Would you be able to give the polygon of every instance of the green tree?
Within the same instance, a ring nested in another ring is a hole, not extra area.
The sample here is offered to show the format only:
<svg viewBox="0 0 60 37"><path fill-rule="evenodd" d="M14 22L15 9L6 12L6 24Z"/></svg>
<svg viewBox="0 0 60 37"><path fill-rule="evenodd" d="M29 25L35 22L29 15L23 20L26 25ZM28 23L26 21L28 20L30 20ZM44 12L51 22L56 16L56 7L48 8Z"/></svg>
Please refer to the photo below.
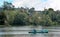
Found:
<svg viewBox="0 0 60 37"><path fill-rule="evenodd" d="M4 10L11 10L12 9L13 10L14 9L14 5L11 5L13 4L5 1L4 0L3 6Z"/></svg>

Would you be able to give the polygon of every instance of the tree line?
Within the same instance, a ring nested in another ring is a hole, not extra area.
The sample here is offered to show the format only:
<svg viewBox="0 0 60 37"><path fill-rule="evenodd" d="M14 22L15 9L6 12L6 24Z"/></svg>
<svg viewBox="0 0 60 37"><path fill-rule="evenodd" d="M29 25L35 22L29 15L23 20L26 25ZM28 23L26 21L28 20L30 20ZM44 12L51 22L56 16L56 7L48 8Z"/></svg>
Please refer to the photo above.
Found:
<svg viewBox="0 0 60 37"><path fill-rule="evenodd" d="M60 25L60 10L53 11L55 10L53 8L45 9L42 11L36 11L35 8L29 8L31 9L22 7L20 8L15 8L13 4L5 1L2 7L3 9L3 11L2 11L5 15L3 16L6 16L7 20L9 24L9 25L14 26L24 26L28 25L39 26L37 25L46 26L55 26Z"/></svg>

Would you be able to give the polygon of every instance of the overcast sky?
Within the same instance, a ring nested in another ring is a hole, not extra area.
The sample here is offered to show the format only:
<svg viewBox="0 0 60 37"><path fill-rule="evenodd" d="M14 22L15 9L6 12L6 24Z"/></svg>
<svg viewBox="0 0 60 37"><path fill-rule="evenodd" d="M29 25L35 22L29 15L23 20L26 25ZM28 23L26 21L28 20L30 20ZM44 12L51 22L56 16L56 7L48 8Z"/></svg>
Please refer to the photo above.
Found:
<svg viewBox="0 0 60 37"><path fill-rule="evenodd" d="M15 4L15 7L22 7L20 6L25 7L29 7L29 8L33 7L37 10L43 10L45 8L53 8L55 10L60 10L60 0L0 0L0 7L2 5L4 1L12 2L14 6Z"/></svg>

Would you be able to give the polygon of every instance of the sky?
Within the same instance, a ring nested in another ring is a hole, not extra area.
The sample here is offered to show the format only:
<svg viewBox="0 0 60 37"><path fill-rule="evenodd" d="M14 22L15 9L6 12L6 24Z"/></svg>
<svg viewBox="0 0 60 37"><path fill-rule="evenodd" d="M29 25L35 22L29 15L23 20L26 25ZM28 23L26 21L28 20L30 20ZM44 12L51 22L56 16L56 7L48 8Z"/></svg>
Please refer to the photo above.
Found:
<svg viewBox="0 0 60 37"><path fill-rule="evenodd" d="M44 10L44 8L48 9L49 8L53 8L55 10L60 10L60 0L4 0L0 0L0 6L4 4L2 3L5 1L12 2L12 3L16 8L19 7L26 7L30 8L34 7L36 11L37 10Z"/></svg>
<svg viewBox="0 0 60 37"><path fill-rule="evenodd" d="M11 0L0 0L0 6L2 6L4 1L10 2L14 2Z"/></svg>

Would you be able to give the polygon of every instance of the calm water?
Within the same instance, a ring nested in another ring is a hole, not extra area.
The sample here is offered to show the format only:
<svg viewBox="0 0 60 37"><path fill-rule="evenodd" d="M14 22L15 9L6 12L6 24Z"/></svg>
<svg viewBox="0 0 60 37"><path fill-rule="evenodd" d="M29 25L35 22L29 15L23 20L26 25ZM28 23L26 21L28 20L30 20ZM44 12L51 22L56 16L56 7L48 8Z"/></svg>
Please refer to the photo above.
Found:
<svg viewBox="0 0 60 37"><path fill-rule="evenodd" d="M26 26L22 27L8 27L0 28L0 37L60 37L60 27L52 27L48 28L36 27L31 27ZM29 34L31 33L27 33L32 30L34 29L39 30L46 29L50 32L46 33L42 34L44 33L31 34L33 33Z"/></svg>

